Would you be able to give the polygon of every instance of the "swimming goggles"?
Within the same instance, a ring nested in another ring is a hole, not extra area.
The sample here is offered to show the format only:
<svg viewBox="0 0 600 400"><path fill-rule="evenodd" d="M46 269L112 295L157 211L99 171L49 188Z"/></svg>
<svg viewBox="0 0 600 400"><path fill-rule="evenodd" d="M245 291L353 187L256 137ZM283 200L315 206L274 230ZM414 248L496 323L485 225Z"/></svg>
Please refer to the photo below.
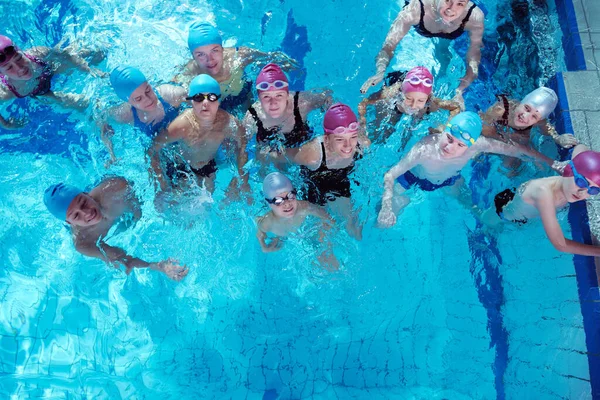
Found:
<svg viewBox="0 0 600 400"><path fill-rule="evenodd" d="M8 46L1 52L0 53L0 63L4 63L5 62L9 59L13 57L16 53L17 52L14 46Z"/></svg>
<svg viewBox="0 0 600 400"><path fill-rule="evenodd" d="M421 84L426 87L432 87L433 85L433 80L429 78L420 78L416 76L412 76L409 78L405 79L405 82L409 82L411 84L416 86L417 85Z"/></svg>
<svg viewBox="0 0 600 400"><path fill-rule="evenodd" d="M460 126L447 124L446 127L449 128L450 133L457 138L464 140L474 145L475 141L475 140L468 132L461 129Z"/></svg>
<svg viewBox="0 0 600 400"><path fill-rule="evenodd" d="M266 82L266 81L259 83L256 85L256 89L263 91L269 90L270 88L281 89L285 88L289 86L288 82L280 80L277 80L273 82Z"/></svg>
<svg viewBox="0 0 600 400"><path fill-rule="evenodd" d="M359 123L357 122L353 122L348 125L348 127L340 126L336 128L333 130L325 129L325 132L329 134L339 134L354 133L358 131L359 127Z"/></svg>
<svg viewBox="0 0 600 400"><path fill-rule="evenodd" d="M284 202L288 200L292 200L296 199L297 192L296 189L292 189L285 197L275 197L272 199L264 198L268 202L266 203L272 204L276 206L281 206Z"/></svg>
<svg viewBox="0 0 600 400"><path fill-rule="evenodd" d="M582 175L578 173L573 162L572 161L568 162L571 167L576 185L580 188L587 189L588 194L593 196L600 194L600 188L591 186L586 178Z"/></svg>
<svg viewBox="0 0 600 400"><path fill-rule="evenodd" d="M187 97L186 96L186 100L192 100L195 102L203 102L206 98L210 102L215 102L222 96L212 93L205 94L201 93L199 93L193 96Z"/></svg>

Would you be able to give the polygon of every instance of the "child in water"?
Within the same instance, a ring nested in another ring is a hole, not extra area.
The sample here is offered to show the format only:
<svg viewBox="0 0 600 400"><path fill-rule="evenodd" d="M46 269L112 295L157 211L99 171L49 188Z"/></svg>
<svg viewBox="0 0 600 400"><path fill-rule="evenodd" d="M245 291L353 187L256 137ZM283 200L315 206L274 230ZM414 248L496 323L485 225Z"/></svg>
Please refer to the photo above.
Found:
<svg viewBox="0 0 600 400"><path fill-rule="evenodd" d="M360 102L358 109L361 126L367 127L366 113L369 105L375 106L376 114L374 125L379 133L378 136L384 141L392 134L395 126L405 114L413 116L417 119L421 119L426 115L442 109L450 111L450 117L457 115L461 110L460 104L451 100L443 100L434 96L433 91L434 79L430 71L425 67L416 67L407 72L394 72L388 75L389 80L386 79L386 85L380 90ZM387 124L382 124L387 119Z"/></svg>
<svg viewBox="0 0 600 400"><path fill-rule="evenodd" d="M578 145L573 152L574 157L564 169L562 176L556 176L531 180L522 184L518 189L508 189L496 195L494 201L495 209L490 209L484 214L483 219L485 223L492 226L497 225L503 221L524 225L532 218L541 217L544 229L550 241L558 251L587 256L600 256L600 247L579 243L565 237L557 218L557 211L564 208L571 203L587 200L591 196L600 195L600 153L588 150L584 145Z"/></svg>
<svg viewBox="0 0 600 400"><path fill-rule="evenodd" d="M459 114L448 123L444 132L440 134L428 135L415 144L401 160L385 174L384 179L385 190L382 200L382 206L378 218L379 226L388 227L395 225L398 212L409 203L410 199L404 193L412 187L416 186L425 191L433 191L443 188L450 194L455 196L464 204L470 206L470 193L460 172L470 160L482 153L491 153L514 156L526 159L535 158L555 168L559 169L559 163L525 146L508 144L495 140L481 137L482 125L480 118L476 113L468 111ZM395 189L396 181L399 185Z"/></svg>
<svg viewBox="0 0 600 400"><path fill-rule="evenodd" d="M313 216L322 220L323 226L319 233L319 240L323 242L325 235L333 224L333 219L323 208L301 200L297 200L296 193L291 181L284 175L278 172L273 172L266 176L263 182L263 193L271 211L258 219L257 237L263 252L274 252L280 250L284 244L280 239L297 231L304 223L308 216ZM339 264L329 246L319 257L320 262L334 269L339 269ZM277 236L271 239L269 243L265 242L269 233Z"/></svg>

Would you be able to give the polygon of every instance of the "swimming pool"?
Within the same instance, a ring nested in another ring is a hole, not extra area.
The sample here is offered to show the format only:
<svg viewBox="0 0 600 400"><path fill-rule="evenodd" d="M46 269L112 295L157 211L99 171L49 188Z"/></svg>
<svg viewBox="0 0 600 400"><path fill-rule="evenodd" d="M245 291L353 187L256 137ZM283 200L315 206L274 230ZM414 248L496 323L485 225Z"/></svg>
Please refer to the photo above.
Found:
<svg viewBox="0 0 600 400"><path fill-rule="evenodd" d="M165 219L154 210L142 142L132 131L125 131L117 141L117 153L127 161L106 172L102 164L106 155L88 120L41 107L30 117L36 124L21 132L0 135L2 233L0 251L6 267L1 269L0 396L10 398L201 398L296 399L300 398L439 399L590 398L590 387L584 334L572 259L553 250L539 224L501 233L497 238L483 234L473 219L455 200L417 194L395 229L384 231L373 228L375 206L381 195L381 173L399 158L396 136L387 147L374 148L356 171L364 185L357 188L361 218L366 222L363 242L356 242L342 232L335 237L336 252L344 267L333 275L314 266L315 250L302 239L316 234L310 227L286 242L284 252L264 255L255 240L253 218L265 211L260 206L219 208L228 171L220 172L214 202L200 190L191 197L181 219ZM295 83L300 87L331 87L340 101L357 104L360 84L372 73L373 59L399 6L379 0L365 2L363 9L341 8L339 2L261 1L250 4L226 1L211 5L193 5L184 1L159 4L151 2L44 2L0 4L3 15L25 6L29 11L10 23L9 32L37 43L54 44L62 37L91 39L110 48L107 70L131 57L160 80L168 80L188 53L183 41L188 23L203 16L218 24L230 44L241 44L272 50L280 47L302 60L307 73ZM193 269L179 285L144 270L127 277L75 252L68 234L46 211L40 199L45 187L60 180L93 184L108 173L122 175L135 182L136 193L144 200L144 218L129 231L112 236L110 240L152 260L173 256ZM534 86L533 79L518 81L508 68L522 68L519 76L525 76L527 59L512 55L529 52L517 47L486 67L492 78L477 83L467 101L492 102L494 91L506 89L519 95ZM483 204L508 183L496 170L499 163L494 159L473 165L474 200ZM399 56L394 65L400 68L422 63L437 70L432 42L412 36L402 43L403 50L425 47L424 51ZM76 76L65 80L67 87L112 99L108 87ZM545 48L544 66L561 70L560 35L555 18L551 18L555 44ZM503 21L502 2L485 1L489 21ZM447 75L461 77L462 57L452 50ZM449 95L448 77L436 82L438 94ZM548 79L553 70L538 69L535 78ZM415 136L423 132L428 122L415 128ZM529 166L520 180L536 172ZM570 231L565 218L561 223L568 237ZM488 36L496 36L496 27L488 27ZM39 27L24 33L23 27Z"/></svg>

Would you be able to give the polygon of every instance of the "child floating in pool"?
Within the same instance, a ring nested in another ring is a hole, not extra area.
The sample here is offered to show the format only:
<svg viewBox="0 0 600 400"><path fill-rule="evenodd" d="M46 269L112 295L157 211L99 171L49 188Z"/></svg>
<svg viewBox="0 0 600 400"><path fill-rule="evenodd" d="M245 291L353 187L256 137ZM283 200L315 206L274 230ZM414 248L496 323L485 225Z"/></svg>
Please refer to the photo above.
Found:
<svg viewBox="0 0 600 400"><path fill-rule="evenodd" d="M488 210L484 215L484 222L493 226L503 221L511 222L521 225L527 223L529 219L541 217L545 232L556 249L563 252L588 256L600 256L600 247L579 243L566 238L559 224L557 217L557 211L565 207L570 203L584 201L590 197L600 194L600 153L588 150L584 145L578 145L574 150L572 159L565 168L561 176L556 176L532 180L524 183L517 189L508 189L494 196L495 209Z"/></svg>
<svg viewBox="0 0 600 400"><path fill-rule="evenodd" d="M109 151L111 164L117 160L114 153L112 139L115 131L108 122L115 122L121 124L132 124L142 133L152 138L159 132L165 129L179 114L181 105L185 100L187 94L185 89L179 86L164 84L153 88L139 69L129 66L122 66L113 70L110 76L110 82L116 94L124 103L108 110L102 119L102 139Z"/></svg>
<svg viewBox="0 0 600 400"><path fill-rule="evenodd" d="M71 69L76 68L84 72L100 76L105 74L97 70L91 69L87 61L74 51L59 48L35 47L25 51L19 49L10 38L0 35L0 101L7 101L15 98L34 97L40 100L52 101L66 108L83 109L87 106L87 101L81 95L53 92L51 82L53 75L67 72ZM8 121L0 116L0 126L9 129L19 128L23 125L18 121ZM85 51L90 57L94 58L93 62L99 62L104 58L104 54Z"/></svg>
<svg viewBox="0 0 600 400"><path fill-rule="evenodd" d="M245 77L245 68L256 62L267 59L281 63L288 69L294 68L297 63L282 52L275 52L265 53L258 50L246 47L226 48L222 46L223 40L217 28L207 22L196 22L189 27L188 46L193 58L187 64L183 72L174 78L178 82L186 85L196 76L200 74L208 74L219 82L223 96L221 106L224 110L233 114L240 119L252 103L252 81Z"/></svg>
<svg viewBox="0 0 600 400"><path fill-rule="evenodd" d="M560 163L554 161L532 149L517 144L511 145L492 139L481 137L482 125L480 118L476 113L468 111L458 114L447 125L445 131L440 134L426 136L413 146L409 152L400 161L385 174L384 181L385 189L382 200L382 205L378 218L379 226L388 227L395 225L398 212L411 201L404 193L412 186L416 186L425 191L433 191L443 188L450 194L458 198L464 205L471 206L470 193L460 173L467 163L481 153L492 153L512 156L525 159L532 158L539 160L557 169ZM395 182L401 184L395 189Z"/></svg>
<svg viewBox="0 0 600 400"><path fill-rule="evenodd" d="M167 129L162 131L155 137L153 146L150 150L152 165L162 191L166 190L168 186L165 176L170 179L172 184L177 186L191 176L197 178L199 185L204 184L209 191L214 192L214 180L217 169L215 157L220 146L226 141L233 141L237 146L237 152L238 172L243 181L243 189L249 193L248 177L243 168L247 160L245 137L243 130L237 119L219 107L219 101L221 94L219 83L208 75L202 74L193 79L190 85L187 100L192 100L192 109L186 110L169 125ZM160 164L160 152L167 144L179 142L181 150L181 160L177 160L168 164L164 173Z"/></svg>
<svg viewBox="0 0 600 400"><path fill-rule="evenodd" d="M453 40L461 36L465 31L469 31L470 41L470 46L466 56L466 73L457 89L457 100L462 100L462 93L474 80L477 76L481 55L482 40L484 29L484 13L475 3L467 0L411 0L398 15L391 27L384 42L383 47L376 59L377 73L363 84L360 92L365 93L371 88L383 80L387 68L399 43L413 26L418 34L425 37Z"/></svg>
<svg viewBox="0 0 600 400"><path fill-rule="evenodd" d="M569 148L575 146L578 142L576 138L570 134L559 135L556 130L547 120L548 116L553 112L558 102L558 97L553 90L545 87L541 87L531 92L520 102L508 99L505 95L498 95L498 102L488 109L482 117L484 124L482 135L491 138L507 142L516 143L526 146L530 146L531 130L536 126L540 128L540 132L545 135L550 135L559 146ZM512 159L506 166L509 170L514 171L519 165L521 161Z"/></svg>
<svg viewBox="0 0 600 400"><path fill-rule="evenodd" d="M384 142L389 137L404 114L411 115L418 119L429 113L433 113L441 109L450 111L450 118L461 112L461 105L454 101L443 100L434 96L433 91L434 80L430 71L425 67L415 67L406 73L400 72L394 72L388 75L389 78L383 88L362 101L358 107L360 122L363 127L367 126L366 114L368 105L374 105L376 110L376 117L374 124L377 128L378 135Z"/></svg>
<svg viewBox="0 0 600 400"><path fill-rule="evenodd" d="M263 182L263 193L271 211L258 219L257 237L263 252L274 252L280 250L284 244L280 238L286 237L295 232L303 225L307 217L311 216L321 219L324 227L320 230L320 241L323 242L326 232L333 226L333 221L329 214L322 208L305 201L296 200L296 192L291 181L284 175L278 172L273 172L266 176ZM339 263L329 248L318 258L321 262L333 269L339 269ZM269 243L265 242L269 233L277 236L271 239Z"/></svg>
<svg viewBox="0 0 600 400"><path fill-rule="evenodd" d="M349 176L354 168L355 161L361 158L363 149L370 145L369 139L360 132L360 127L355 114L350 107L344 104L338 103L331 106L325 114L323 126L326 135L317 137L300 147L287 150L284 154L290 157L290 161L301 166L301 173L307 185L307 201L322 206L327 205L335 214L345 218L347 231L359 241L362 237L362 228L356 220L351 201L351 185Z"/></svg>
<svg viewBox="0 0 600 400"><path fill-rule="evenodd" d="M178 281L184 278L188 274L188 269L177 265L171 260L156 262L147 262L127 254L125 250L107 244L104 239L113 225L123 221L129 214L137 221L141 216L140 206L131 186L124 178L110 178L103 181L88 193L69 185L61 183L49 187L44 194L44 202L50 213L60 220L68 223L71 229L76 250L84 255L102 260L116 268L121 264L125 266L127 275L134 268L148 268L162 272L172 279Z"/></svg>
<svg viewBox="0 0 600 400"><path fill-rule="evenodd" d="M257 160L261 165L265 165L267 155L272 152L280 152L285 148L297 147L311 139L312 130L305 121L310 112L319 108L325 111L332 103L330 91L320 92L301 92L297 91L292 95L289 91L288 78L277 64L269 64L261 70L256 80L256 87L260 101L250 107L243 122L248 137L256 135L257 151Z"/></svg>

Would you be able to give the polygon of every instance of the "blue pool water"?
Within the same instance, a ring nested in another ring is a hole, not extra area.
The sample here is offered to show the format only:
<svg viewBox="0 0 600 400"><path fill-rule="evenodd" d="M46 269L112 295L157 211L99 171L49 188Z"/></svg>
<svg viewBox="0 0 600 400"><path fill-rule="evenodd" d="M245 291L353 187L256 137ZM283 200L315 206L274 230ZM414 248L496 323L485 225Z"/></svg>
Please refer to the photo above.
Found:
<svg viewBox="0 0 600 400"><path fill-rule="evenodd" d="M486 237L469 213L452 199L417 193L393 230L374 229L375 207L382 193L382 173L399 159L399 135L369 153L358 166L357 206L365 225L363 242L356 242L341 230L334 239L336 253L343 266L334 275L314 265L316 250L310 243L317 232L310 226L286 242L283 252L264 255L256 242L253 218L267 211L264 207L218 207L231 171L220 170L214 200L198 188L176 214L166 217L155 212L143 147L148 144L128 128L117 134L116 151L125 161L108 171L104 167L106 155L93 124L84 116L44 107L25 99L8 107L15 116L26 111L32 123L20 132L0 132L0 204L1 208L0 259L5 261L0 272L0 398L173 399L333 399L590 399L586 350L572 257L554 251L538 223ZM108 47L110 56L101 67L108 70L125 61L141 65L147 75L166 82L186 59L185 29L195 18L207 18L219 25L229 45L245 45L268 50L282 49L300 60L306 71L292 77L296 88L330 87L338 99L354 105L359 101L359 87L374 70L373 59L400 6L380 0L346 4L335 1L184 2L79 2L0 2L0 12L18 16L3 29L23 43L54 45L62 39ZM109 243L129 249L134 254L150 261L173 257L192 267L187 279L177 284L149 271L136 271L130 277L73 251L68 230L47 213L40 199L45 187L63 179L90 187L108 174L123 175L135 183L136 192L143 200L144 218L127 232L110 234ZM563 68L560 34L551 4L549 19L510 29L511 18L497 11L506 9L506 1L485 1L488 11L484 73L466 98L471 107L487 108L495 93L506 92L518 97ZM438 71L437 93L448 97L463 69L464 41L442 53L434 44L411 33L399 48L395 69L422 64ZM488 206L492 195L509 183L498 171L498 159L481 159L466 171L475 202ZM67 90L81 91L103 103L116 100L106 83L75 74L61 82ZM440 114L413 128L412 144L427 127L446 118ZM527 166L517 184L540 172ZM538 32L552 34L537 48ZM447 58L449 65L441 67L434 56ZM545 141L541 146L551 154L557 150ZM544 55L533 68L531 61L534 54ZM561 222L567 236L571 234L565 216ZM253 182L254 197L259 199L259 182ZM322 116L312 116L314 126L320 126Z"/></svg>

